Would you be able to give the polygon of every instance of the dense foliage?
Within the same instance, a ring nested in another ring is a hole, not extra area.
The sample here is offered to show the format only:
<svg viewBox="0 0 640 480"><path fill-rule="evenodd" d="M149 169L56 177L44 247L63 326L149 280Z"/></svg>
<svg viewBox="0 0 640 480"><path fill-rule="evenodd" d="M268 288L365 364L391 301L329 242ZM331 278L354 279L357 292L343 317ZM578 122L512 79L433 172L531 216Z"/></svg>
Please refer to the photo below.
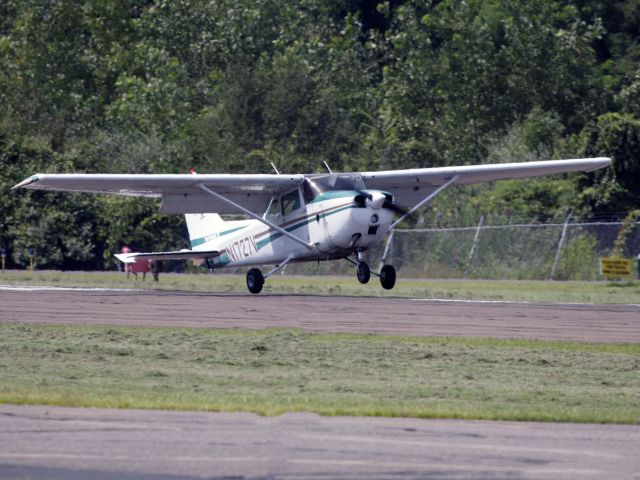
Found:
<svg viewBox="0 0 640 480"><path fill-rule="evenodd" d="M136 248L173 248L183 246L181 218L157 215L155 203L97 197L8 191L13 184L37 172L185 172L193 166L200 172L270 172L272 162L283 172L321 171L325 160L334 170L383 169L603 155L613 157L613 168L598 173L458 190L442 199L428 214L438 218L496 211L536 218L563 215L568 208L586 217L640 208L640 0L547 0L300 0L291 3L272 0L54 0L0 0L0 247L10 248L12 264L26 264L25 247L36 247L40 265L59 268L98 268L112 264L111 253L125 242Z"/></svg>

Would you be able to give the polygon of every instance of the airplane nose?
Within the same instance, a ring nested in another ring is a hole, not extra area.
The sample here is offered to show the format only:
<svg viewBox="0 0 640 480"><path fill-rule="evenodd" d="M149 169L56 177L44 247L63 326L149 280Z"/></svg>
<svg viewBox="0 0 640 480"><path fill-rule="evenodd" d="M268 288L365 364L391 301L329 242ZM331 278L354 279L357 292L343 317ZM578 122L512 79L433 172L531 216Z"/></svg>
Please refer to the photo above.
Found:
<svg viewBox="0 0 640 480"><path fill-rule="evenodd" d="M385 201L386 197L382 192L374 191L369 193L369 195L366 201L367 205L373 209L380 209L383 205Z"/></svg>

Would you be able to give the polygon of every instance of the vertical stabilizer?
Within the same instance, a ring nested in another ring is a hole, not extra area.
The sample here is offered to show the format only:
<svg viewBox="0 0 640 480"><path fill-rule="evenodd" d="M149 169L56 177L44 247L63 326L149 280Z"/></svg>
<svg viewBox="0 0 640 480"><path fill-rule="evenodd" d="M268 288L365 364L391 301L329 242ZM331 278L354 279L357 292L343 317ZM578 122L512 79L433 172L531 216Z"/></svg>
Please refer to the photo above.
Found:
<svg viewBox="0 0 640 480"><path fill-rule="evenodd" d="M187 225L191 247L195 248L211 239L215 238L220 231L224 230L226 222L222 219L220 215L215 213L205 213L201 214L186 214L185 217Z"/></svg>

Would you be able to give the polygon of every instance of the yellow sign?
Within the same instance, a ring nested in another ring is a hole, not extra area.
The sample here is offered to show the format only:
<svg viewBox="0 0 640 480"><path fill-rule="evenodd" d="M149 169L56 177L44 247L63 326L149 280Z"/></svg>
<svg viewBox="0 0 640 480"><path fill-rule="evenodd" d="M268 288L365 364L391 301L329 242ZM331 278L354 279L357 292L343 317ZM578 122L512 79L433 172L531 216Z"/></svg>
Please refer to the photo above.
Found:
<svg viewBox="0 0 640 480"><path fill-rule="evenodd" d="M610 258L600 257L600 265L602 274L608 278L616 278L631 277L631 260L623 258Z"/></svg>

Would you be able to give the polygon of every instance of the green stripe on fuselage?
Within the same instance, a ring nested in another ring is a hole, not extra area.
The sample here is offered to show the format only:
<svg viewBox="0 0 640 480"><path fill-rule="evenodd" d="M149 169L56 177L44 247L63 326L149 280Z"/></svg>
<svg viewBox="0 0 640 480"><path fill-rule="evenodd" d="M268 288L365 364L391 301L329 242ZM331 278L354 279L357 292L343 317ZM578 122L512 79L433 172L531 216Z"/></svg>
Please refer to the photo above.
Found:
<svg viewBox="0 0 640 480"><path fill-rule="evenodd" d="M291 232L306 225L315 221L316 214L313 214L302 221L292 226L284 229L288 232ZM272 234L265 239L257 242L257 249L259 250L273 241L274 241L284 235L278 232ZM352 208L356 208L356 204L351 204L322 214L324 218L325 217L330 216L336 213Z"/></svg>
<svg viewBox="0 0 640 480"><path fill-rule="evenodd" d="M321 194L309 203L316 203L322 201L330 200L339 198L354 197L360 195L364 192L368 192L372 190L365 189L361 191L353 190L347 190L329 191ZM376 190L384 194L392 195L388 192L380 190Z"/></svg>
<svg viewBox="0 0 640 480"><path fill-rule="evenodd" d="M191 244L192 248L203 244L212 239L217 238L233 233L245 228L249 225L245 225L238 227L232 229L221 232L217 234L213 234L203 237L191 240Z"/></svg>
<svg viewBox="0 0 640 480"><path fill-rule="evenodd" d="M310 202L308 204L316 203L322 201L330 200L340 198L353 197L361 193L357 191L343 190L338 191L332 191L326 192L321 194Z"/></svg>
<svg viewBox="0 0 640 480"><path fill-rule="evenodd" d="M227 253L224 253L224 254L220 256L213 259L213 265L216 267L221 267L225 266L230 263L230 259Z"/></svg>

